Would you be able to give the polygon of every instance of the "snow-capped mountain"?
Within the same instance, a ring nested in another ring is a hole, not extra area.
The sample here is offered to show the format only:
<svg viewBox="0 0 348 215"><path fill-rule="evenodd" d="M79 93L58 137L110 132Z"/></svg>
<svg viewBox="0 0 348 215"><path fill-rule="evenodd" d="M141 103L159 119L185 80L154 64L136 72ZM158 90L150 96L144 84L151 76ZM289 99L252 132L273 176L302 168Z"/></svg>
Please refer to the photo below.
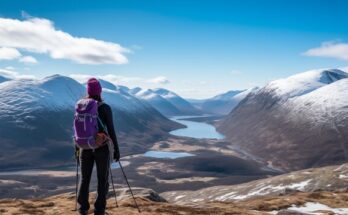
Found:
<svg viewBox="0 0 348 215"><path fill-rule="evenodd" d="M340 70L335 69L314 70L271 82L264 87L251 93L218 125L218 129L234 144L246 152L254 155L263 161L286 170L299 169L330 164L335 164L348 161L348 142L344 139L348 134L348 95L348 74Z"/></svg>
<svg viewBox="0 0 348 215"><path fill-rule="evenodd" d="M171 103L178 109L181 111L182 115L197 115L201 114L201 111L192 105L187 101L175 93L166 89L160 88L158 88L153 90L155 93L161 96Z"/></svg>
<svg viewBox="0 0 348 215"><path fill-rule="evenodd" d="M99 79L99 81L102 87L103 88L111 90L117 90L117 86L110 82L102 79ZM86 84L85 82L84 84Z"/></svg>
<svg viewBox="0 0 348 215"><path fill-rule="evenodd" d="M138 87L130 90L128 92L143 100L148 102L159 111L163 114L167 116L184 115L198 115L202 112L196 108L187 101L175 93L165 89L160 88L156 89L142 89Z"/></svg>
<svg viewBox="0 0 348 215"><path fill-rule="evenodd" d="M75 102L86 94L85 86L68 77L58 75L54 75L40 80L23 80L17 79L4 82L0 84L0 141L3 147L0 153L0 157L5 158L11 154L12 159L4 159L1 163L1 167L6 167L10 164L14 166L33 165L42 164L41 161L49 162L50 164L70 159L73 146L71 139L72 133L72 124ZM142 150L139 146L146 147L146 140L153 138L152 135L164 134L173 129L179 127L179 125L169 120L161 114L149 104L122 90L114 90L103 88L103 100L112 107L114 119L121 144L125 138L142 138L142 143L138 145L137 141L130 141L125 145L120 144L121 151L125 153L132 150ZM13 161L18 158L17 162Z"/></svg>
<svg viewBox="0 0 348 215"><path fill-rule="evenodd" d="M138 92L142 90L140 87L134 87L136 88L129 89L129 91L128 92L134 95L138 93Z"/></svg>
<svg viewBox="0 0 348 215"><path fill-rule="evenodd" d="M164 98L161 96L157 94L152 90L150 89L146 89L148 90L141 90L136 93L136 96L148 102L160 112L165 115L167 116L171 116L180 115L181 113L179 109L175 107L172 103L168 101Z"/></svg>
<svg viewBox="0 0 348 215"><path fill-rule="evenodd" d="M225 115L231 112L239 103L242 100L251 92L256 90L258 88L249 88L251 89L243 90L233 90L216 96L212 98L206 100L200 104L197 105L206 113L216 114L221 115Z"/></svg>
<svg viewBox="0 0 348 215"><path fill-rule="evenodd" d="M264 93L272 94L280 99L285 100L289 98L300 96L308 93L328 84L330 84L338 80L348 77L348 75L346 72L336 69L326 69L322 70L312 70L302 73L291 76L287 78L274 81L271 82L260 91Z"/></svg>
<svg viewBox="0 0 348 215"><path fill-rule="evenodd" d="M120 91L127 92L127 94L130 89L128 87L120 85L116 85L108 81L101 79L99 79L99 81L102 87L103 88L116 91ZM84 84L86 84L85 82Z"/></svg>

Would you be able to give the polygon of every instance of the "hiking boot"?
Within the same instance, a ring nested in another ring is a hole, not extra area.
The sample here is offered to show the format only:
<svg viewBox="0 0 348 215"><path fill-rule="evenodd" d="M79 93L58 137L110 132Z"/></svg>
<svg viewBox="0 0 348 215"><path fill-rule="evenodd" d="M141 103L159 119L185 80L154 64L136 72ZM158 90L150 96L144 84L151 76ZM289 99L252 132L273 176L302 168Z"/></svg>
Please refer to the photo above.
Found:
<svg viewBox="0 0 348 215"><path fill-rule="evenodd" d="M80 211L79 210L78 215L88 215L88 211Z"/></svg>

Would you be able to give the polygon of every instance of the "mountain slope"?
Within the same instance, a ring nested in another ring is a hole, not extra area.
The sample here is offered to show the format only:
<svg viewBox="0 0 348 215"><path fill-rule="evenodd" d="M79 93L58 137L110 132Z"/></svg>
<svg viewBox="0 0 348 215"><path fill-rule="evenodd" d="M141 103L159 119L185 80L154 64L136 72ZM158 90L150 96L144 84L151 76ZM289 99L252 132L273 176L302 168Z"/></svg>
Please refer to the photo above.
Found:
<svg viewBox="0 0 348 215"><path fill-rule="evenodd" d="M108 89L111 90L117 90L117 86L113 84L112 83L102 79L99 79L99 83L101 84L102 88ZM86 84L85 82L84 84Z"/></svg>
<svg viewBox="0 0 348 215"><path fill-rule="evenodd" d="M218 186L210 187L194 191L181 191L167 192L160 194L170 202L181 204L189 204L193 202L222 201L241 201L258 198L266 196L274 196L290 194L300 191L301 192L332 191L345 190L348 185L348 163L338 166L330 166L319 168L313 168L272 177L236 185Z"/></svg>
<svg viewBox="0 0 348 215"><path fill-rule="evenodd" d="M136 88L129 89L129 91L128 92L133 95L137 94L138 92L142 90L140 87L134 87Z"/></svg>
<svg viewBox="0 0 348 215"><path fill-rule="evenodd" d="M3 148L0 152L1 167L4 168L43 165L51 165L63 163L71 158L73 146L71 138L72 136L72 123L74 111L74 107L77 100L85 95L85 87L74 80L63 76L56 75L39 80L14 80L5 82L0 85L0 97L2 98L0 102L0 138ZM126 153L144 151L153 138L166 134L169 131L180 126L178 124L169 120L162 115L150 105L123 91L104 89L103 98L111 107L113 111L114 119L119 137L121 152ZM141 138L143 142L134 141L134 140ZM125 140L127 144L122 144ZM11 159L7 156L11 155Z"/></svg>
<svg viewBox="0 0 348 215"><path fill-rule="evenodd" d="M256 90L258 88L251 88L247 90L237 90L229 91L223 94L218 95L210 99L205 100L202 104L199 105L202 110L206 113L209 113L221 115L225 115L231 112L239 103L241 101L251 92Z"/></svg>
<svg viewBox="0 0 348 215"><path fill-rule="evenodd" d="M134 88L128 91L128 92L134 95L139 98L148 102L160 112L166 116L189 115L198 115L202 112L192 105L187 101L181 97L174 93L165 89L160 88L156 89L148 89Z"/></svg>
<svg viewBox="0 0 348 215"><path fill-rule="evenodd" d="M157 94L152 90L150 89L146 89L148 90L140 90L140 91L136 93L136 96L148 102L160 112L165 115L167 116L171 116L180 115L181 113L181 111L170 102L161 96Z"/></svg>
<svg viewBox="0 0 348 215"><path fill-rule="evenodd" d="M315 70L296 75L288 78L274 81L262 88L248 95L218 126L218 130L224 134L231 143L249 153L254 155L264 162L272 164L285 170L293 170L344 162L348 160L346 152L348 142L342 138L348 135L347 98L348 74L338 70Z"/></svg>
<svg viewBox="0 0 348 215"><path fill-rule="evenodd" d="M201 111L196 108L187 101L178 95L173 92L170 91L162 88L157 88L152 91L161 96L171 103L178 109L181 111L181 115L200 115L201 113Z"/></svg>

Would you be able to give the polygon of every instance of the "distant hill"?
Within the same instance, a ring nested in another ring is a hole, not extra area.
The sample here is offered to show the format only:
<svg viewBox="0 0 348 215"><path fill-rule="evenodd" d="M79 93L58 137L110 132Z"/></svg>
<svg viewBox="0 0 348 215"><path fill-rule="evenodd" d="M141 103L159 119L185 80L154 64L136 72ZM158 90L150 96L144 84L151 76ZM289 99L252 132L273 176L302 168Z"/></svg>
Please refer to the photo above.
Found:
<svg viewBox="0 0 348 215"><path fill-rule="evenodd" d="M72 124L75 104L77 100L85 95L85 86L70 78L58 75L54 75L40 80L12 80L1 83L0 88L1 105L0 112L0 141L3 149L0 152L1 168L19 167L61 164L71 159L73 151L72 134ZM123 153L144 151L153 138L157 138L176 128L180 128L180 125L168 119L161 114L149 104L124 91L119 89L111 84L106 85L106 81L101 83L108 88L103 89L103 98L112 108L117 131L119 135L120 146ZM142 139L141 143L133 140Z"/></svg>
<svg viewBox="0 0 348 215"><path fill-rule="evenodd" d="M332 164L337 164L348 161L348 142L346 138L348 134L348 74L340 70L334 69L324 69L305 72L287 78L274 81L248 95L218 126L218 130L224 134L231 143L247 152L257 156L264 161L286 170L293 170Z"/></svg>
<svg viewBox="0 0 348 215"><path fill-rule="evenodd" d="M128 91L137 97L148 102L159 111L163 114L167 116L190 115L198 115L202 114L202 111L195 107L187 101L178 95L171 91L162 88L152 89L147 89L135 88Z"/></svg>
<svg viewBox="0 0 348 215"><path fill-rule="evenodd" d="M251 92L256 90L258 88L249 88L251 89L243 90L234 90L226 92L227 93L220 94L209 99L207 99L198 103L196 101L196 106L200 108L204 113L214 114L221 115L226 115L232 111L239 103L241 101ZM195 103L194 100L193 103Z"/></svg>

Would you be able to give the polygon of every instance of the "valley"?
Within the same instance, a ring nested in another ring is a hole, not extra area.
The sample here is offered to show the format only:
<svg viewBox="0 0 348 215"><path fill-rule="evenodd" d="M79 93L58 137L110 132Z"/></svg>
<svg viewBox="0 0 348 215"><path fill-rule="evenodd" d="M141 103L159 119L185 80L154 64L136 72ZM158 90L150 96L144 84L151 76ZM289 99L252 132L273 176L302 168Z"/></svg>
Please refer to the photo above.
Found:
<svg viewBox="0 0 348 215"><path fill-rule="evenodd" d="M177 130L186 130L186 133L180 132L181 136L177 136L172 134L167 137L155 142L145 153L134 154L127 156L127 153L122 159L122 163L133 186L150 188L159 192L163 192L177 190L197 190L208 186L237 184L278 174L279 173L264 166L260 163L248 159L244 156L231 148L229 143L221 139L211 138L211 136L221 137L215 130L213 126L202 122L191 122L187 120L185 121L187 128ZM1 189L0 198L12 198L18 196L29 198L38 197L43 197L73 191L75 181L75 168L73 164L51 168L44 168L16 171L0 172ZM117 187L121 187L125 185L120 171L117 167L113 169L114 181ZM96 190L96 177L92 177L91 190ZM196 138L182 136L190 134ZM197 138L197 133L201 134L201 138ZM176 120L178 123L182 120ZM207 132L207 128L211 133Z"/></svg>
<svg viewBox="0 0 348 215"><path fill-rule="evenodd" d="M347 123L347 96L341 96L347 92L347 73L340 70L314 70L272 82L261 88L252 88L245 90L228 92L203 101L189 101L166 89L155 89L147 90L114 85L106 81L102 81L105 98L113 108L123 165L132 186L138 190L138 197L145 208L149 205L170 214L165 208L183 210L178 214L202 213L206 210L217 210L222 213L249 214L277 214L283 209L291 208L297 210L295 205L306 207L307 204L321 208L340 207L344 212L348 206L343 202L347 199L347 144L345 140ZM84 94L84 84L67 77L57 75L38 80L4 80L0 85L0 91L5 105L0 110L0 132L4 150L0 152L1 165L0 182L0 205L7 205L7 210L17 203L19 208L28 207L26 202L36 208L31 199L43 202L53 198L63 202L72 197L75 189L76 175L73 154L73 146L70 139L71 131L69 127L73 114L72 108L76 100ZM118 164L112 163L112 169L115 185L121 199L128 203L127 188ZM90 191L95 192L97 183L94 170ZM167 201L170 203L155 203L141 195L148 195L157 200ZM338 195L342 202L337 203L327 200ZM131 214L132 210L126 202L123 209ZM20 197L20 203L5 200ZM65 92L60 90L62 85L69 86ZM270 201L267 207L262 206L262 201ZM147 212L151 214L154 209L146 208Z"/></svg>

